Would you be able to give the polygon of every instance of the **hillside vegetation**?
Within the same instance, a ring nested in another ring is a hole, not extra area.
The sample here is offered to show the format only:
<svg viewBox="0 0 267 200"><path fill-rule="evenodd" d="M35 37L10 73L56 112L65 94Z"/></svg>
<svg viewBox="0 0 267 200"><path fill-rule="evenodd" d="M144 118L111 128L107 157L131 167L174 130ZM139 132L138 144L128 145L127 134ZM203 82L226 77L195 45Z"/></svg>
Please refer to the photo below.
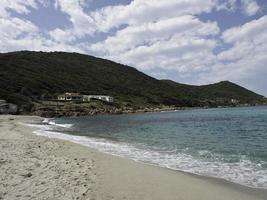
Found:
<svg viewBox="0 0 267 200"><path fill-rule="evenodd" d="M55 52L51 53L39 52L22 51L20 52L4 53L0 55L0 99L4 99L10 102L15 103L26 110L30 108L33 102L37 102L44 99L53 99L59 94L66 92L77 92L85 94L102 94L114 96L117 103L123 103L129 105L170 105L191 107L198 106L228 105L232 99L236 99L241 103L259 103L263 100L263 96L257 94L233 83L225 81L214 84L202 86L194 86L182 84L167 80L158 80L147 75L131 67L120 64L107 60L85 55L74 53Z"/></svg>

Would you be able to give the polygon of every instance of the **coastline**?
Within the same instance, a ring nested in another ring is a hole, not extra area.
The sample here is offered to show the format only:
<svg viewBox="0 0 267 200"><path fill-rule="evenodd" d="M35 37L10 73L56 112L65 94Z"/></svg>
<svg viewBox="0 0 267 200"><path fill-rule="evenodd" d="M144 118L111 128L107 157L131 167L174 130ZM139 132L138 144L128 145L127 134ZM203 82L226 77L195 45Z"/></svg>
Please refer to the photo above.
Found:
<svg viewBox="0 0 267 200"><path fill-rule="evenodd" d="M37 117L23 116L14 116L0 115L0 133L1 157L0 164L2 169L0 173L1 177L0 192L0 199L34 199L45 199L49 198L56 199L148 199L186 199L190 200L199 199L207 200L212 199L251 199L249 200L264 199L267 195L267 190L250 188L216 178L210 178L153 166L137 162L123 158L102 153L90 148L66 141L38 136L32 133L36 129L22 125L19 123L42 118Z"/></svg>
<svg viewBox="0 0 267 200"><path fill-rule="evenodd" d="M50 118L70 117L85 116L91 116L105 114L115 115L122 114L148 113L163 112L172 112L186 110L203 109L224 108L247 107L262 106L266 106L266 104L231 104L227 105L205 106L196 106L192 107L169 105L170 106L164 105L152 106L146 105L140 106L134 107L136 106L125 106L117 104L112 103L94 102L81 103L73 102L46 101L41 101L43 102L34 104L33 110L29 113L21 113L21 114L41 116L41 117Z"/></svg>

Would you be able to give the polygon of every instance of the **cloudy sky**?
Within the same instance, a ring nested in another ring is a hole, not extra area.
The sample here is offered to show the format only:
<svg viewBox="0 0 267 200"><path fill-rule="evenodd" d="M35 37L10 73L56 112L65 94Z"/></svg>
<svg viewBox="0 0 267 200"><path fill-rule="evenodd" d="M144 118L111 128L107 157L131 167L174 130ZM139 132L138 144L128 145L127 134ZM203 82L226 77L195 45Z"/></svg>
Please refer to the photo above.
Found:
<svg viewBox="0 0 267 200"><path fill-rule="evenodd" d="M109 59L135 67L139 70L159 79L171 79L180 83L197 84L206 84L226 80L232 81L267 96L267 0L0 0L0 52L6 52L24 50L58 51L79 52Z"/></svg>

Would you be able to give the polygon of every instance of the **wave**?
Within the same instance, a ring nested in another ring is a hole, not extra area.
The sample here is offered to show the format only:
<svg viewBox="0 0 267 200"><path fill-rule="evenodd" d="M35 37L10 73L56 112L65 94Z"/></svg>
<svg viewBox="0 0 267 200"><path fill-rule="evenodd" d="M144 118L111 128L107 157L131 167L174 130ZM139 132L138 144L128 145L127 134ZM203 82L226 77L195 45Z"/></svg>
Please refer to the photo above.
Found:
<svg viewBox="0 0 267 200"><path fill-rule="evenodd" d="M65 124L55 123L57 122L53 121L52 122L53 118L46 118L41 122L44 124L53 125L51 126L56 126L64 128L69 128L73 127L73 124Z"/></svg>
<svg viewBox="0 0 267 200"><path fill-rule="evenodd" d="M66 128L70 128L73 127L73 124L60 124L56 123L53 121L49 121L48 124L55 126Z"/></svg>
<svg viewBox="0 0 267 200"><path fill-rule="evenodd" d="M44 124L26 124L28 125L37 127L40 129L34 132L35 134L52 138L66 140L92 148L96 149L102 152L122 157L130 158L130 159L147 163L167 168L191 173L206 176L219 178L251 187L267 189L267 169L263 168L262 165L266 165L267 163L255 164L245 157L241 158L239 162L229 163L214 159L213 161L209 161L195 157L187 153L174 151L168 151L170 152L152 150L143 146L141 147L132 144L115 142L104 139L81 136L76 136L53 131L55 126L54 123L48 123ZM199 154L208 154L212 155L212 152L206 151L200 151ZM217 155L213 156L217 158Z"/></svg>

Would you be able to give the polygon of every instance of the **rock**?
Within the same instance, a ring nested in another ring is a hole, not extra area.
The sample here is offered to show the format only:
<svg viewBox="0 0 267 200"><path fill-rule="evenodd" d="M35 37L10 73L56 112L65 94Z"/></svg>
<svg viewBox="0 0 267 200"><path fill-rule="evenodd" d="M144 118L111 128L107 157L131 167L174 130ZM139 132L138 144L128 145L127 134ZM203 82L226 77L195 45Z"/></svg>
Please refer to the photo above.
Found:
<svg viewBox="0 0 267 200"><path fill-rule="evenodd" d="M37 162L35 164L36 167L41 167L41 164Z"/></svg>
<svg viewBox="0 0 267 200"><path fill-rule="evenodd" d="M31 177L33 175L30 171L29 173L22 175L23 176L27 178Z"/></svg>

